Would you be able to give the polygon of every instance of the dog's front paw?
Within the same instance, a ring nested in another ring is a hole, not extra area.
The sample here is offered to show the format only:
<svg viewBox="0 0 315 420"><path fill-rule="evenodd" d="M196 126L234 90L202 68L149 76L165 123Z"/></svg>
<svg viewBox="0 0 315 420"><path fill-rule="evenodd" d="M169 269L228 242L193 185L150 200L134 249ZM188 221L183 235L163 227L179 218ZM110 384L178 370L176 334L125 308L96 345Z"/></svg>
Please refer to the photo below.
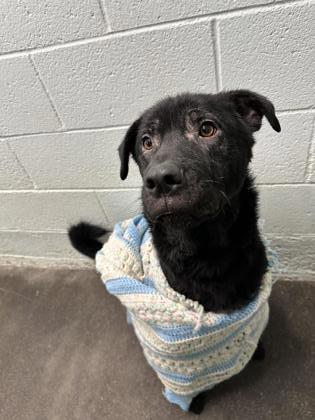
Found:
<svg viewBox="0 0 315 420"><path fill-rule="evenodd" d="M205 404L205 393L201 393L194 397L194 398L191 403L189 408L189 412L196 414L201 414L204 408Z"/></svg>

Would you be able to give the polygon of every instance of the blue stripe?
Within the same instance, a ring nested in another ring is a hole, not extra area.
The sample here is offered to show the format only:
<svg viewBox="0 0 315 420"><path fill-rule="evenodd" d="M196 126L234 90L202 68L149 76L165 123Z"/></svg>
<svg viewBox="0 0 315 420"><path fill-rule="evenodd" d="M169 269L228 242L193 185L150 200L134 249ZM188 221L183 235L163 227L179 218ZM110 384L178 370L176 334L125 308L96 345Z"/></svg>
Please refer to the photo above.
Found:
<svg viewBox="0 0 315 420"><path fill-rule="evenodd" d="M153 294L157 293L157 292L151 280L147 278L144 278L143 281L136 280L132 278L128 277L120 277L114 279L108 280L105 284L106 288L110 294L116 295L133 294L133 293L138 294Z"/></svg>
<svg viewBox="0 0 315 420"><path fill-rule="evenodd" d="M219 342L202 350L197 351L186 354L188 350L184 350L181 354L181 352L177 352L174 354L167 353L162 351L157 351L148 345L146 341L141 337L137 334L142 344L151 352L157 356L166 359L184 361L193 359L198 357L205 356L226 346L229 342L231 340L243 329L250 323L250 319L243 324L235 331L234 331ZM252 331L251 336L254 336L257 331L258 327Z"/></svg>
<svg viewBox="0 0 315 420"><path fill-rule="evenodd" d="M194 337L202 337L205 335L222 330L232 325L237 322L243 321L249 314L251 318L253 316L257 313L253 311L257 306L257 302L252 302L241 310L228 315L220 315L217 319L212 325L208 326L203 326L197 331L194 330L194 326L186 325L171 326L167 327L155 324L156 323L150 323L150 325L159 338L165 341L170 342L175 342L186 339Z"/></svg>
<svg viewBox="0 0 315 420"><path fill-rule="evenodd" d="M122 231L121 223L117 223L114 228L114 232L115 236L121 240L124 244L133 254L141 262L140 248L141 244L149 238L148 234L148 223L143 214L139 214L131 220L125 230L126 231Z"/></svg>
<svg viewBox="0 0 315 420"><path fill-rule="evenodd" d="M141 245L142 245L151 239L151 235L149 229L147 229L143 237Z"/></svg>

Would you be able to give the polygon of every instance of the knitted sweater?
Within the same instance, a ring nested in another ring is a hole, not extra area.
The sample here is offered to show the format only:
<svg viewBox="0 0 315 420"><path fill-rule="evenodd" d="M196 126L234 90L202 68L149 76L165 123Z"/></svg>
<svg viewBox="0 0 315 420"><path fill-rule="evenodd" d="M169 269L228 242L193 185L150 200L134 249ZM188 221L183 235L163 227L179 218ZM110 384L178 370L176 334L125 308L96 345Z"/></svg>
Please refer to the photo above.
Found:
<svg viewBox="0 0 315 420"><path fill-rule="evenodd" d="M147 221L142 214L133 219L117 224L108 241L96 255L96 266L109 293L115 295L127 309L128 316L143 349L145 357L158 376L165 387L164 394L169 401L178 404L184 411L188 410L191 400L200 392L206 390L240 372L250 360L255 350L260 337L267 323L269 311L268 300L271 290L272 282L270 272L264 276L261 288L256 298L241 309L224 313L204 312L202 305L183 296L170 287L162 271L153 245Z"/></svg>

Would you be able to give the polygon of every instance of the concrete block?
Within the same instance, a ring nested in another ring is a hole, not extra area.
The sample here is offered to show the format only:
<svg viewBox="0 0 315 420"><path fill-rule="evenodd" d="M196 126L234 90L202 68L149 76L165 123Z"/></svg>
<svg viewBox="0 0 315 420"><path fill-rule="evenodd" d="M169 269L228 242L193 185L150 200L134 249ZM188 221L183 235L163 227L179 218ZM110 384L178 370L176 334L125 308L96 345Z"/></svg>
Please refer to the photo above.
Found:
<svg viewBox="0 0 315 420"><path fill-rule="evenodd" d="M58 191L54 192L16 192L8 193L4 192L0 193L0 199L1 203L0 210L0 230L9 230L58 231L65 232L70 224L83 220L102 224L106 223L105 217L97 198L93 192L73 192Z"/></svg>
<svg viewBox="0 0 315 420"><path fill-rule="evenodd" d="M0 255L5 255L29 257L38 257L47 259L60 258L78 259L85 258L73 248L70 243L66 233L46 232L28 232L24 231L20 232L4 231L0 231Z"/></svg>
<svg viewBox="0 0 315 420"><path fill-rule="evenodd" d="M1 60L0 61L0 136L15 134L21 134L42 131L52 131L60 128L60 125L40 82L35 73L27 57L23 57Z"/></svg>
<svg viewBox="0 0 315 420"><path fill-rule="evenodd" d="M315 235L295 235L288 237L268 236L270 243L270 247L277 252L279 260L279 267L281 270L289 275L294 275L300 272L315 272Z"/></svg>
<svg viewBox="0 0 315 420"><path fill-rule="evenodd" d="M195 91L212 92L216 90L214 64L210 22L195 24L188 24L168 29L157 29L130 35L113 36L104 40L82 45L59 49L43 53L34 54L33 58L67 128L96 127L130 123L145 109L153 104L157 99L183 91Z"/></svg>
<svg viewBox="0 0 315 420"><path fill-rule="evenodd" d="M106 215L109 221L109 227L113 227L115 223L134 217L142 211L141 200L141 189L135 189L133 190L102 191L98 191L97 193L99 200L103 207Z"/></svg>
<svg viewBox="0 0 315 420"><path fill-rule="evenodd" d="M315 234L315 205L315 185L303 185L269 186L262 186L259 188L260 194L260 199L261 217L264 221L264 227L263 231L269 234L280 236L291 236L295 234Z"/></svg>
<svg viewBox="0 0 315 420"><path fill-rule="evenodd" d="M310 177L309 181L312 183L315 183L315 162L314 164L315 160L315 146L313 152L311 159L312 161L310 168L311 174L310 172Z"/></svg>
<svg viewBox="0 0 315 420"><path fill-rule="evenodd" d="M315 23L314 2L289 7L225 19L220 20L221 61L223 88L248 88L264 94L274 101L276 108L281 109L311 107L314 103L314 86L315 63L314 56L311 52L314 46Z"/></svg>
<svg viewBox="0 0 315 420"><path fill-rule="evenodd" d="M279 119L282 129L281 133L277 133L270 127L269 123L265 120L262 128L255 136L257 141L254 147L253 172L257 177L257 182L262 183L283 183L304 182L304 174L308 156L308 152L311 139L313 114L295 114L281 115Z"/></svg>
<svg viewBox="0 0 315 420"><path fill-rule="evenodd" d="M133 161L131 162L129 176L124 182L120 180L120 162L117 149L125 134L125 130L103 130L99 131L47 134L38 136L29 136L10 140L12 146L23 165L27 170L38 189L53 188L109 188L137 186L141 185L139 173Z"/></svg>
<svg viewBox="0 0 315 420"><path fill-rule="evenodd" d="M82 2L74 0L41 0L31 1L11 0L2 2L1 9L1 13L4 19L1 19L0 32L0 53L44 46L99 35L105 33L106 29L97 0L90 0Z"/></svg>
<svg viewBox="0 0 315 420"><path fill-rule="evenodd" d="M0 171L0 190L19 189L28 189L33 188L33 186L27 175L19 163L11 150L8 145L6 141L0 141L0 154L1 158Z"/></svg>
<svg viewBox="0 0 315 420"><path fill-rule="evenodd" d="M309 158L307 174L306 175L309 182L314 183L315 183L315 119L314 117L313 126L313 138L311 139L312 143L311 145Z"/></svg>
<svg viewBox="0 0 315 420"><path fill-rule="evenodd" d="M186 18L193 16L197 16L241 8L248 6L252 6L271 3L273 0L258 0L250 1L246 0L210 1L206 0L192 1L181 1L174 4L174 2L163 1L145 0L140 2L136 0L130 0L127 2L123 0L101 0L107 9L112 30L118 30L153 24Z"/></svg>

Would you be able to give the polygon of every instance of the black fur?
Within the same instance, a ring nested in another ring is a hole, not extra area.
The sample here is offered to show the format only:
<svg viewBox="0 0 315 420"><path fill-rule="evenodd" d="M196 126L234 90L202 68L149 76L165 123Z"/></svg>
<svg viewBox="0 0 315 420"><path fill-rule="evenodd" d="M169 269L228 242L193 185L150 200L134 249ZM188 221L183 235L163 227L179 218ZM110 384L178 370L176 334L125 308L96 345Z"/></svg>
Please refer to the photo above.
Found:
<svg viewBox="0 0 315 420"><path fill-rule="evenodd" d="M189 227L185 231L182 227L170 229L167 220L161 219L160 223L151 224L153 240L158 253L162 268L172 288L188 297L201 303L207 311L216 311L233 309L242 305L252 298L259 288L263 274L266 272L267 264L264 247L260 238L257 226L256 198L257 194L253 187L251 177L246 177L244 184L238 196L231 198L230 203L219 215L196 226Z"/></svg>
<svg viewBox="0 0 315 420"><path fill-rule="evenodd" d="M273 105L267 98L247 90L238 90L211 95L185 94L165 99L146 111L132 124L118 149L121 162L120 178L125 179L128 174L129 155L133 157L138 165L143 179L142 198L143 212L148 221L161 266L171 287L191 299L200 302L207 311L231 310L247 303L258 291L263 275L267 269L266 253L257 225L257 195L253 179L248 170L254 143L253 132L260 129L264 115L274 130L280 132L280 125L276 117ZM69 233L73 246L93 258L101 243L92 239L100 236L98 231L81 224L77 227L72 227ZM198 396L192 403L191 410L196 413L203 409L204 398ZM203 137L201 129L205 122L215 129L211 137ZM265 355L261 343L255 358L260 359ZM88 242L83 241L86 232Z"/></svg>
<svg viewBox="0 0 315 420"><path fill-rule="evenodd" d="M143 212L149 222L154 244L158 253L162 268L171 287L189 298L201 302L207 311L229 310L242 305L249 301L257 292L267 267L265 251L257 226L257 193L247 167L252 157L253 132L259 130L264 114L275 131L280 131L280 125L276 117L273 105L267 98L247 90L240 90L211 95L185 94L163 100L147 111L132 124L119 148L122 180L128 175L128 159L131 154L139 167L144 183L142 190ZM156 168L174 174L172 165L177 167L183 174L180 180L174 181L174 175L167 185L168 193L157 188L151 189L152 173L156 173ZM198 130L204 120L213 121L217 129L216 135L210 139L199 138ZM153 144L152 150L144 150L142 140L149 137Z"/></svg>
<svg viewBox="0 0 315 420"><path fill-rule="evenodd" d="M68 233L72 246L76 249L81 253L91 258L94 258L97 251L102 248L103 244L96 239L104 235L109 231L101 227L84 222L80 223L69 228Z"/></svg>

